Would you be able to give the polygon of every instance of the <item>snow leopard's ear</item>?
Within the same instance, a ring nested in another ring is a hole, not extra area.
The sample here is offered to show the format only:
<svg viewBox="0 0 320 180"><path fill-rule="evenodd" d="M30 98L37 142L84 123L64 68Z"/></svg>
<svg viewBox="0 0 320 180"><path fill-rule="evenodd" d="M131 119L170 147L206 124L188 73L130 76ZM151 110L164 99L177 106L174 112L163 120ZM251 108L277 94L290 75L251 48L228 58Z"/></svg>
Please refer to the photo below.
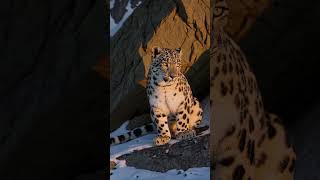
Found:
<svg viewBox="0 0 320 180"><path fill-rule="evenodd" d="M152 49L152 57L154 58L158 55L159 55L162 50L160 47L156 46L155 45Z"/></svg>

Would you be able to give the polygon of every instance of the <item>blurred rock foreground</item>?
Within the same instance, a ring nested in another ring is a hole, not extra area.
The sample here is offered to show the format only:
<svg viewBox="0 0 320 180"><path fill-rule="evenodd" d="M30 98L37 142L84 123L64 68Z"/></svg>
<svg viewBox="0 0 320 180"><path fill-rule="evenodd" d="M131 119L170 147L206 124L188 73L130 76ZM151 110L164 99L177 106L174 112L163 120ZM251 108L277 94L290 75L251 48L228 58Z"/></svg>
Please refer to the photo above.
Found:
<svg viewBox="0 0 320 180"><path fill-rule="evenodd" d="M125 121L143 113L148 112L148 103L145 91L146 77L151 60L151 47L156 46L174 48L181 47L183 54L183 65L182 70L186 75L196 96L200 99L209 93L209 61L208 50L210 46L210 33L209 29L210 17L210 1L185 0L173 1L166 1L166 3L159 1L145 0L133 13L127 20L119 31L111 38L110 49L110 64L111 68L110 99L111 130L115 130L118 127Z"/></svg>
<svg viewBox="0 0 320 180"><path fill-rule="evenodd" d="M103 2L86 0L80 1L63 0L58 2L53 0L44 1L40 0L30 1L13 1L3 0L0 9L2 22L0 26L0 57L1 61L0 82L0 180L19 180L23 179L42 180L73 180L81 174L89 174L104 169L106 152L105 135L107 124L105 116L107 95L105 79L91 69L105 53L106 45L105 37L104 20Z"/></svg>

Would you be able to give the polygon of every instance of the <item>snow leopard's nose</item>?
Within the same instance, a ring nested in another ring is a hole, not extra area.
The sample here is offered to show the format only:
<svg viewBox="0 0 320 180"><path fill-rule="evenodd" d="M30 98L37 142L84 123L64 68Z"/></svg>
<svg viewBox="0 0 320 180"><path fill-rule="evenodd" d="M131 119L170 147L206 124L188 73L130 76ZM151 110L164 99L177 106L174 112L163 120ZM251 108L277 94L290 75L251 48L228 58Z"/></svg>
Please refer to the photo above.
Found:
<svg viewBox="0 0 320 180"><path fill-rule="evenodd" d="M178 76L178 72L175 66L170 66L169 71L169 76L172 78L174 78Z"/></svg>

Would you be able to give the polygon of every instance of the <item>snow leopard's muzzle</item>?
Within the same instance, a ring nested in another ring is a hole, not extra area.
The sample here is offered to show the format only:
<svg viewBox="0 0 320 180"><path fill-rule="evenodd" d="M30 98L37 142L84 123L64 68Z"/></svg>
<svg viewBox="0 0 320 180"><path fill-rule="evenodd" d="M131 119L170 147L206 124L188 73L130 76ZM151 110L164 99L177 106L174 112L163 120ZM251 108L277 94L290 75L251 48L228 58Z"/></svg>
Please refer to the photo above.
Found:
<svg viewBox="0 0 320 180"><path fill-rule="evenodd" d="M171 81L180 74L179 73L179 72L176 66L174 65L170 65L168 68L168 70L166 74L163 79L165 82Z"/></svg>

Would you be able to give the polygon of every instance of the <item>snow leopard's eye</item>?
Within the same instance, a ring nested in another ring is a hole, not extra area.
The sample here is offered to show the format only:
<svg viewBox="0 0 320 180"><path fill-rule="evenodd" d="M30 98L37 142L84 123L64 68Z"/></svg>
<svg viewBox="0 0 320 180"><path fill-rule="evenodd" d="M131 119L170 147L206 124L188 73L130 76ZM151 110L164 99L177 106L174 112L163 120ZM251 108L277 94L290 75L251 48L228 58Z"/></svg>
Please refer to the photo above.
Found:
<svg viewBox="0 0 320 180"><path fill-rule="evenodd" d="M224 7L216 6L218 7L215 7L213 11L214 17L217 17L215 18L222 16L226 14L225 12L229 10L228 8Z"/></svg>
<svg viewBox="0 0 320 180"><path fill-rule="evenodd" d="M166 63L161 63L161 68L166 69L168 69L168 64Z"/></svg>

